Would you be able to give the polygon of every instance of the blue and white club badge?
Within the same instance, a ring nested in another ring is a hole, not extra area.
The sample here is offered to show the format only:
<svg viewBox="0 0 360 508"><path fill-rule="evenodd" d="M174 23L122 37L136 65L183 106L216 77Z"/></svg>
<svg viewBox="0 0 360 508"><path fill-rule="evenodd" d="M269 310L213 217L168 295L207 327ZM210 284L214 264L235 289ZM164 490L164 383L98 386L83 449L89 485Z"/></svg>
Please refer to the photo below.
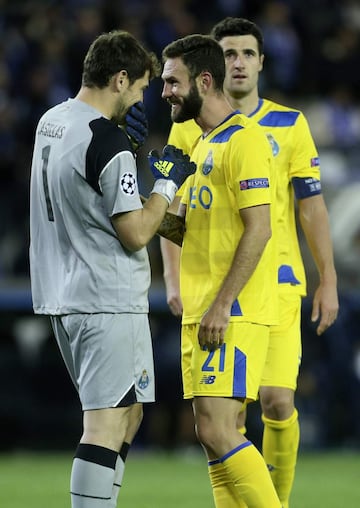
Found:
<svg viewBox="0 0 360 508"><path fill-rule="evenodd" d="M143 370L138 382L138 385L140 389L146 389L149 384L149 377L146 370L145 369Z"/></svg>
<svg viewBox="0 0 360 508"><path fill-rule="evenodd" d="M213 168L214 163L213 160L213 154L212 150L210 150L202 166L202 172L204 175L208 175L210 173Z"/></svg>
<svg viewBox="0 0 360 508"><path fill-rule="evenodd" d="M277 156L280 150L279 146L272 134L268 133L266 133L267 138L270 144L272 151L274 157Z"/></svg>

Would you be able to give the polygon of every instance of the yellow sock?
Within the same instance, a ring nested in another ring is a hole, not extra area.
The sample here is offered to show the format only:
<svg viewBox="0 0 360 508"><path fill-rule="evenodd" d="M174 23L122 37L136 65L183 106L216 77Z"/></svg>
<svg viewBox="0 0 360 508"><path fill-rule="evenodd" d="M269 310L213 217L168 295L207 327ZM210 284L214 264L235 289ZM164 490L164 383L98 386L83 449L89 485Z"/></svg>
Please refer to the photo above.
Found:
<svg viewBox="0 0 360 508"><path fill-rule="evenodd" d="M276 490L284 508L288 508L290 495L294 479L300 435L298 416L296 408L291 416L286 420L278 421L269 419L262 415L262 420L264 424L262 451L265 460L267 464Z"/></svg>
<svg viewBox="0 0 360 508"><path fill-rule="evenodd" d="M248 506L239 497L236 489L232 481L228 477L224 464L218 461L210 461L208 464L208 470L211 483L214 501L216 508L245 508Z"/></svg>
<svg viewBox="0 0 360 508"><path fill-rule="evenodd" d="M262 456L253 444L249 440L232 450L223 457L219 459L223 464L228 480L232 482L237 492L237 497L242 500L248 508L282 508L277 495L265 462Z"/></svg>

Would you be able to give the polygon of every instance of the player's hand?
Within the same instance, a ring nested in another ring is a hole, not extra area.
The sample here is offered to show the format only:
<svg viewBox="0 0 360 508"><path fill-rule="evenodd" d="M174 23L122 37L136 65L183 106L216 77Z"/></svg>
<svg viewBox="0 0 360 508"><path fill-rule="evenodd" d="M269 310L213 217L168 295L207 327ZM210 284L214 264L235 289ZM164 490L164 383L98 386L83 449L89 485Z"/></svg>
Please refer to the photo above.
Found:
<svg viewBox="0 0 360 508"><path fill-rule="evenodd" d="M319 321L316 331L318 336L326 331L335 321L337 317L339 308L338 295L337 296L336 284L327 284L323 282L319 286L315 292L313 300L311 319L312 323Z"/></svg>
<svg viewBox="0 0 360 508"><path fill-rule="evenodd" d="M156 180L163 179L168 180L172 180L179 189L189 175L195 173L196 169L195 163L190 160L189 156L183 153L181 149L179 149L172 145L166 145L163 150L161 157L156 150L152 150L149 154L148 158L151 170L155 179Z"/></svg>
<svg viewBox="0 0 360 508"><path fill-rule="evenodd" d="M125 130L132 144L135 151L139 149L145 142L148 136L148 121L145 114L145 107L143 103L139 101L129 108L125 118Z"/></svg>
<svg viewBox="0 0 360 508"><path fill-rule="evenodd" d="M230 314L221 307L213 304L203 316L200 322L198 337L198 341L201 348L210 351L214 351L219 348L224 344L225 334L229 324Z"/></svg>
<svg viewBox="0 0 360 508"><path fill-rule="evenodd" d="M167 284L166 289L167 303L172 313L175 317L181 318L183 310L182 303L182 302L178 285L171 285Z"/></svg>

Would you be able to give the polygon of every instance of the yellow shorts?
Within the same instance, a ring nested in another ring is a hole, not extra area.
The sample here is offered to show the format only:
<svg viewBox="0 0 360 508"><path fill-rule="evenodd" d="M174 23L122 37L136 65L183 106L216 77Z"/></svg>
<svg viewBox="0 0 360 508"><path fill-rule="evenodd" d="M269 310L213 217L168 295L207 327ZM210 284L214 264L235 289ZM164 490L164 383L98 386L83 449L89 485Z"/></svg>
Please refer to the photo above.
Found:
<svg viewBox="0 0 360 508"><path fill-rule="evenodd" d="M231 322L225 334L225 342L222 347L213 352L205 351L200 348L198 341L199 324L188 324L182 326L182 373L184 398L189 399L195 396L228 397L252 400L257 399L260 382L267 353L269 338L269 326L242 322Z"/></svg>
<svg viewBox="0 0 360 508"><path fill-rule="evenodd" d="M270 336L268 352L261 382L261 386L271 386L289 388L295 390L297 385L297 380L302 355L300 322L301 318L301 296L298 295L280 294L280 323L270 327Z"/></svg>

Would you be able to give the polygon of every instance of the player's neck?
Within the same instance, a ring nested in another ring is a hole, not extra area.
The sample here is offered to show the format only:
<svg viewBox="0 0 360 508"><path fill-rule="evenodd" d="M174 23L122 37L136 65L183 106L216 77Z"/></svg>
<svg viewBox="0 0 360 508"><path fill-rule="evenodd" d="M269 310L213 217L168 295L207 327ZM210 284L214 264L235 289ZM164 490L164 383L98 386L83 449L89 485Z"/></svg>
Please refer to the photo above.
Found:
<svg viewBox="0 0 360 508"><path fill-rule="evenodd" d="M233 108L230 104L228 100L222 95L220 99L215 100L207 101L209 102L204 101L200 116L194 120L199 125L203 132L204 137L220 124L221 124L223 120L233 112Z"/></svg>
<svg viewBox="0 0 360 508"><path fill-rule="evenodd" d="M257 90L249 94L242 97L233 97L228 95L229 102L233 108L239 110L243 114L247 116L251 115L257 108L259 103L259 96Z"/></svg>
<svg viewBox="0 0 360 508"><path fill-rule="evenodd" d="M99 90L94 88L82 87L81 88L75 98L84 102L95 109L102 113L105 118L111 118L112 114L112 109L111 105L107 99L105 95L103 90Z"/></svg>

